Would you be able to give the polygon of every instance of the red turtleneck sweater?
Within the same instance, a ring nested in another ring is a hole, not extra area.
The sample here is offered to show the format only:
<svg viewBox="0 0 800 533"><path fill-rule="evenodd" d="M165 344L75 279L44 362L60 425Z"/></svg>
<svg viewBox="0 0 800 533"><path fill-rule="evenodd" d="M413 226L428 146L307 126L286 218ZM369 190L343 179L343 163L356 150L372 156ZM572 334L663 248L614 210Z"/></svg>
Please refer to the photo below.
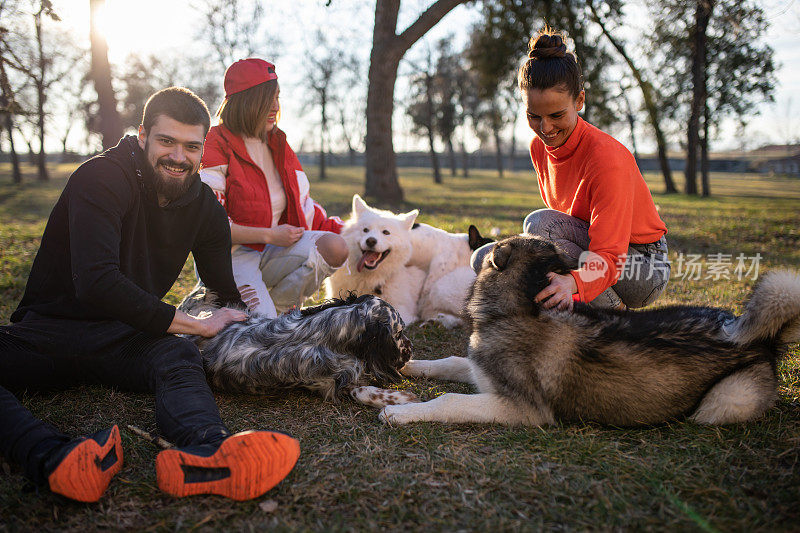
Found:
<svg viewBox="0 0 800 533"><path fill-rule="evenodd" d="M612 137L578 117L577 125L565 143L557 148L549 148L536 136L530 146L533 165L537 173L540 192L547 207L566 213L589 223L589 250L599 255L608 266L602 276L577 270L572 272L581 301L589 302L617 281L620 274L618 266L624 263L629 245L655 242L668 231L657 212L649 190L630 151Z"/></svg>

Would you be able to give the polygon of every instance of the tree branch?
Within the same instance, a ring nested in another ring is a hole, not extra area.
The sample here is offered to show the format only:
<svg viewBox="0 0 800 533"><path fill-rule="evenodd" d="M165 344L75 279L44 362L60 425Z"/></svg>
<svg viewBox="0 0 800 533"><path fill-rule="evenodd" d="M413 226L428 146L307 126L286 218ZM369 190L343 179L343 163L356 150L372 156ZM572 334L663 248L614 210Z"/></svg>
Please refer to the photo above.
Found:
<svg viewBox="0 0 800 533"><path fill-rule="evenodd" d="M453 9L459 5L465 3L470 0L438 0L419 16L415 22L398 35L396 43L400 48L400 57L418 40L424 35L446 15Z"/></svg>

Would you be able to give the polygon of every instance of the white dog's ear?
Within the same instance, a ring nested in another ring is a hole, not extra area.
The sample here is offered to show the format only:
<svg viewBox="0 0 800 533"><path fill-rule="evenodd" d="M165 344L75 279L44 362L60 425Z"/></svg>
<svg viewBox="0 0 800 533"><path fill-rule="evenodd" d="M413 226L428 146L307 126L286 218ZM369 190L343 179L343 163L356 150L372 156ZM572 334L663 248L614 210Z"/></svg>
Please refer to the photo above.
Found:
<svg viewBox="0 0 800 533"><path fill-rule="evenodd" d="M357 217L362 214L370 208L366 203L358 194L354 194L352 202L352 216Z"/></svg>
<svg viewBox="0 0 800 533"><path fill-rule="evenodd" d="M401 222L402 222L406 225L408 230L412 228L417 217L420 212L416 209L406 213L397 215Z"/></svg>

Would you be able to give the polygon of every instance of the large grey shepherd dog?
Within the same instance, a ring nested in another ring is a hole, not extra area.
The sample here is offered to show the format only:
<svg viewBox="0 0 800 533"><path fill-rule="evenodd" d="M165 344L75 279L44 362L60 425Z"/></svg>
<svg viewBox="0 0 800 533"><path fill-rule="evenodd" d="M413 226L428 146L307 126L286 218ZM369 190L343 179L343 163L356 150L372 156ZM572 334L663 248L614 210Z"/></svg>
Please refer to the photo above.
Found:
<svg viewBox="0 0 800 533"><path fill-rule="evenodd" d="M768 273L756 286L741 317L717 308L677 306L645 311L610 311L577 304L573 313L545 309L533 299L548 283L547 272L566 273L570 270L554 246L535 236L517 236L500 242L486 258L470 294L466 311L471 328L467 357L449 357L438 360L411 360L401 371L408 376L420 376L475 383L480 394L445 394L429 402L387 406L379 413L382 420L395 425L417 421L470 422L541 425L562 421L590 421L617 426L648 425L687 418L700 424L724 424L748 421L760 416L777 401L775 363L787 352L787 344L800 340L800 276L787 271Z"/></svg>

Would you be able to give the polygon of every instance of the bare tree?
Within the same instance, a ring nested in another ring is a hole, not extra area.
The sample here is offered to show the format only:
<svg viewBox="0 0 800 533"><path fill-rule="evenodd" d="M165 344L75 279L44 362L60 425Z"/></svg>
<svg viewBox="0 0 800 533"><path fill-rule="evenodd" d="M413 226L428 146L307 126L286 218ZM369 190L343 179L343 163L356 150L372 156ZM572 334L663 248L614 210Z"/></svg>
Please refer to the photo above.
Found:
<svg viewBox="0 0 800 533"><path fill-rule="evenodd" d="M2 127L8 136L10 157L12 165L12 179L15 184L20 184L22 180L19 157L14 142L14 115L19 114L22 110L16 99L6 68L8 62L7 55L9 31L6 27L0 27L0 120L2 120ZM5 20L12 8L7 1L3 0L0 4L0 19Z"/></svg>
<svg viewBox="0 0 800 533"><path fill-rule="evenodd" d="M338 61L342 56L344 52L336 47L328 45L327 41L321 31L318 31L314 41L318 47L324 48L326 54L322 55L309 52L306 75L310 90L306 95L310 100L309 105L319 111L319 131L320 135L319 164L319 176L322 181L327 178L327 168L326 153L330 148L329 115L331 103L335 99L334 90L334 79L339 71Z"/></svg>
<svg viewBox="0 0 800 533"><path fill-rule="evenodd" d="M101 134L103 150L114 146L122 136L123 130L119 113L117 107L117 101L112 84L111 71L108 56L108 48L106 40L99 27L99 16L105 6L105 0L90 0L90 22L91 62L91 76L97 93L99 128Z"/></svg>
<svg viewBox="0 0 800 533"><path fill-rule="evenodd" d="M408 28L397 34L397 23L401 0L376 0L375 19L368 77L367 114L365 195L383 202L398 203L403 200L403 192L399 184L392 138L392 116L394 105L394 90L400 61L408 49L448 13L467 0L435 0Z"/></svg>
<svg viewBox="0 0 800 533"><path fill-rule="evenodd" d="M629 128L634 158L639 160L639 154L636 139L636 114L627 93L631 88L627 83L619 83L619 97L622 101L624 105L623 109L623 113L625 117Z"/></svg>
<svg viewBox="0 0 800 533"><path fill-rule="evenodd" d="M600 15L593 2L589 0L588 5L594 20L600 28L602 33L627 64L642 93L643 101L656 140L658 157L664 180L666 193L677 193L668 160L666 139L661 125L660 98L657 90L651 82L647 80L644 71L636 65L632 58L627 52L622 41L613 34L605 18Z"/></svg>
<svg viewBox="0 0 800 533"><path fill-rule="evenodd" d="M707 84L707 78L706 74L707 60L706 53L707 31L714 7L714 0L696 0L694 26L692 32L692 95L691 108L687 130L687 148L685 174L685 193L690 194L697 194L697 152L700 140L700 119L706 108Z"/></svg>
<svg viewBox="0 0 800 533"><path fill-rule="evenodd" d="M460 140L462 156L462 176L466 178L469 174L469 156L466 146L466 139L469 129L467 126L468 121L471 121L473 130L478 131L478 123L477 116L481 101L479 97L477 77L476 73L471 69L464 66L463 65L466 61L463 51L459 63L463 67L457 69L455 73L456 79L455 83L458 118L458 122L461 127L461 136Z"/></svg>
<svg viewBox="0 0 800 533"><path fill-rule="evenodd" d="M46 164L45 141L47 133L46 123L51 113L50 101L61 96L64 91L56 91L55 87L72 72L80 54L67 35L59 27L51 25L60 21L49 0L38 0L24 3L24 8L19 8L14 15L8 19L14 30L4 34L2 49L5 64L26 81L18 87L17 97L26 99L27 113L21 113L33 133L26 138L29 142L29 151L35 153L34 163L37 167L37 172L39 180L48 180L48 173ZM11 34L17 33L13 39ZM38 150L33 148L38 144Z"/></svg>
<svg viewBox="0 0 800 533"><path fill-rule="evenodd" d="M453 138L456 128L463 123L463 113L458 106L458 85L461 72L464 68L461 55L453 52L450 45L451 36L440 40L437 44L438 57L436 63L436 74L434 82L434 89L437 99L437 110L435 120L435 129L446 147L452 176L456 176L457 169Z"/></svg>
<svg viewBox="0 0 800 533"><path fill-rule="evenodd" d="M654 67L660 72L660 89L664 97L661 112L675 123L675 128L684 138L687 152L686 169L686 193L697 194L697 153L699 149L704 197L710 194L708 174L708 146L723 118L730 116L742 119L746 114L757 114L757 105L763 101L772 101L775 85L773 51L766 40L760 38L766 32L768 21L758 0L715 0L698 4L698 0L660 0L651 6L655 24L651 39L651 56Z"/></svg>
<svg viewBox="0 0 800 533"><path fill-rule="evenodd" d="M205 22L201 34L204 40L209 42L214 52L214 57L223 72L232 63L236 60L254 55L258 51L265 49L266 36L263 31L264 13L264 7L261 1L249 2L238 0L204 0L192 3L202 14ZM266 50L273 59L276 54L276 40L270 38L271 46Z"/></svg>
<svg viewBox="0 0 800 533"><path fill-rule="evenodd" d="M3 123L2 126L6 132L9 142L9 150L12 166L12 179L15 184L20 184L22 180L19 157L14 144L14 126L13 115L19 112L19 108L14 98L5 68L5 61L0 61L0 96L0 117Z"/></svg>
<svg viewBox="0 0 800 533"><path fill-rule="evenodd" d="M411 62L407 62L415 71L410 80L410 100L407 106L406 111L413 124L412 132L426 137L428 144L434 183L442 183L441 171L439 159L435 144L437 105L435 101L435 91L434 87L436 75L432 51L428 45L426 52L423 67Z"/></svg>
<svg viewBox="0 0 800 533"><path fill-rule="evenodd" d="M44 108L48 89L53 80L51 81L48 70L53 61L46 57L44 51L43 17L47 16L57 21L61 19L53 11L49 1L41 0L34 17L36 51L35 62L36 68L29 71L36 90L36 106L37 126L39 134L39 149L37 161L38 179L44 181L49 179L46 163L45 142L45 113Z"/></svg>
<svg viewBox="0 0 800 533"><path fill-rule="evenodd" d="M355 158L358 148L363 146L365 135L365 99L357 95L366 89L363 83L363 76L362 63L356 55L350 54L339 61L344 76L340 85L348 91L346 96L341 95L333 101L338 113L342 141L348 152L348 161L350 165L355 165Z"/></svg>
<svg viewBox="0 0 800 533"><path fill-rule="evenodd" d="M201 14L203 22L197 30L198 53L195 63L189 67L187 78L192 81L186 85L202 98L212 110L218 106L223 96L220 90L225 70L236 60L257 56L275 63L280 54L281 42L278 29L265 29L265 9L262 0L192 0L191 5Z"/></svg>
<svg viewBox="0 0 800 533"><path fill-rule="evenodd" d="M508 122L509 111L506 107L507 98L499 92L495 92L494 94L490 94L483 100L478 109L476 116L476 131L483 129L487 132L484 137L492 136L495 152L495 161L499 179L504 177L503 153L502 146L502 131Z"/></svg>
<svg viewBox="0 0 800 533"><path fill-rule="evenodd" d="M142 57L134 55L129 55L124 62L124 69L118 76L121 89L120 94L121 110L120 114L123 128L136 128L141 122L145 103L151 94L162 88L174 85L178 76L173 66L166 63L164 58L153 55Z"/></svg>

